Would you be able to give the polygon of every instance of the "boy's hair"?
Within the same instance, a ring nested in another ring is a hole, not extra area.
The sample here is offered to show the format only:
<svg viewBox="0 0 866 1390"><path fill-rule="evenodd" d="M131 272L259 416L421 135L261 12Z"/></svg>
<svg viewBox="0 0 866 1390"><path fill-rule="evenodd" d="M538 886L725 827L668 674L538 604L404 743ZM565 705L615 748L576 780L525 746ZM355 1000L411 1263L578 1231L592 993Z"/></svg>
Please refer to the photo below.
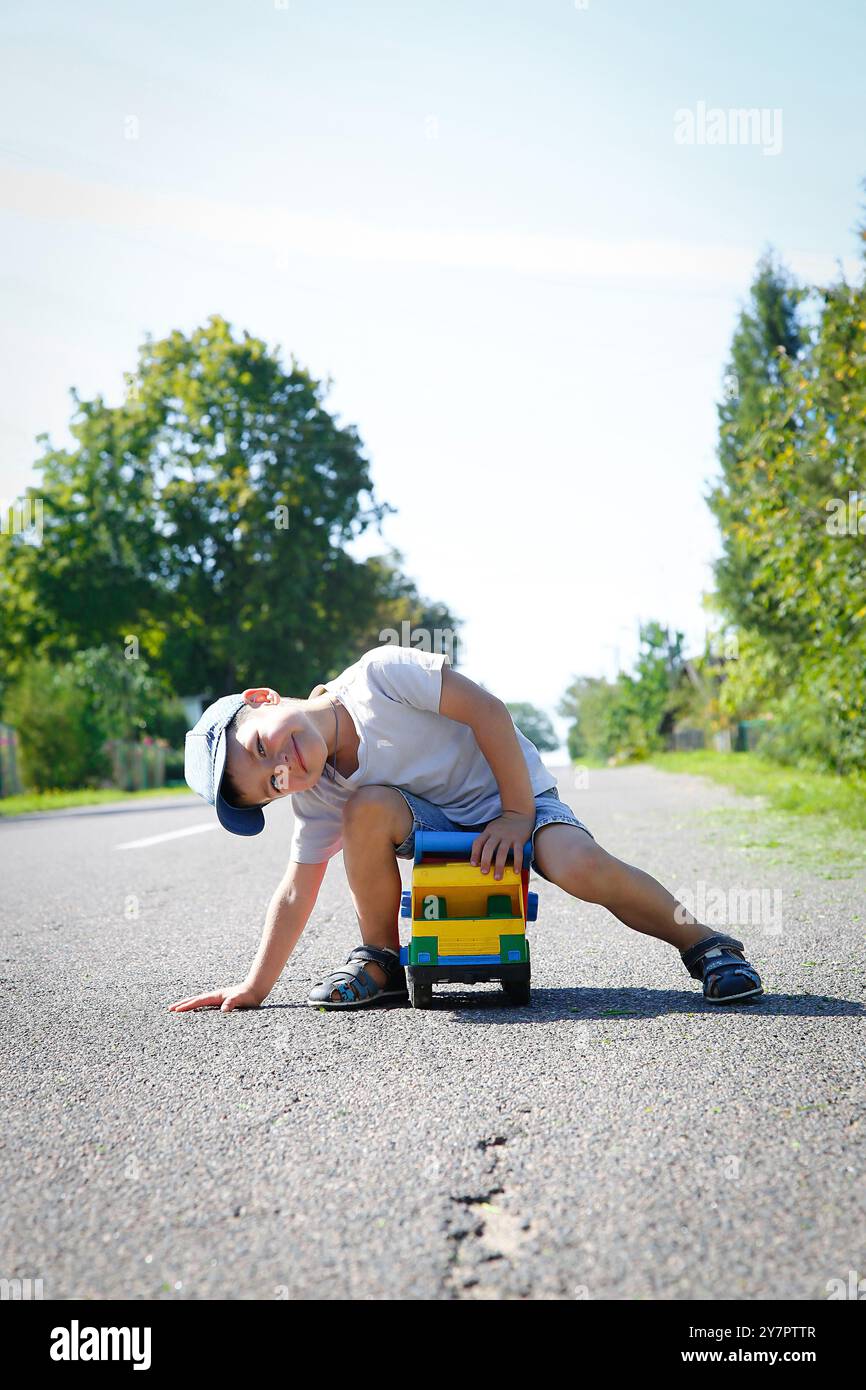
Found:
<svg viewBox="0 0 866 1390"><path fill-rule="evenodd" d="M227 757L221 785L221 795L231 805L238 808L244 808L252 805L262 806L268 803L261 802L253 803L245 802L239 789L232 776L229 762ZM243 705L229 722L226 732L230 729L236 729L249 715L252 711L252 707L248 705Z"/></svg>

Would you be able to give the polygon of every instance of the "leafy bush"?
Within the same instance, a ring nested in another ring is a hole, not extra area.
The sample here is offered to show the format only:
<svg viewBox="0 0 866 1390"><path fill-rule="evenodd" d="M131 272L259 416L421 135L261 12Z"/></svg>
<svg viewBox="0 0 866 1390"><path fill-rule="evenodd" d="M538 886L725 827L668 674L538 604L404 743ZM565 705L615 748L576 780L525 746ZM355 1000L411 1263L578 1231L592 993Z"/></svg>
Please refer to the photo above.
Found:
<svg viewBox="0 0 866 1390"><path fill-rule="evenodd" d="M104 751L108 739L136 740L146 735L163 738L181 747L187 722L182 707L148 671L143 660L127 661L122 652L105 646L79 652L67 663L55 665L42 656L28 662L6 700L6 718L18 731L23 781L32 791L63 790L98 785L111 775L110 763Z"/></svg>
<svg viewBox="0 0 866 1390"><path fill-rule="evenodd" d="M142 658L128 659L122 650L104 645L76 653L69 665L73 680L87 695L106 738L135 740L145 736L166 738L171 745L182 745L187 723L182 704L150 670Z"/></svg>
<svg viewBox="0 0 866 1390"><path fill-rule="evenodd" d="M76 680L70 666L54 667L45 659L34 659L25 669L7 701L6 714L18 733L22 778L28 789L39 791L95 786L109 774L109 766L103 750L105 739L102 724L86 692Z"/></svg>

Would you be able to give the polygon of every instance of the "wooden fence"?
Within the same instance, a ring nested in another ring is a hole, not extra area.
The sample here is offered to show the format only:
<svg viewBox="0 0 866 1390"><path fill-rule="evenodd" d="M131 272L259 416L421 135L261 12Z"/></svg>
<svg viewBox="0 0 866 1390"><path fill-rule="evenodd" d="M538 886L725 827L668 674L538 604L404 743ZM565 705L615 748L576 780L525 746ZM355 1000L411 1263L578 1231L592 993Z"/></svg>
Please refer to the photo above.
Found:
<svg viewBox="0 0 866 1390"><path fill-rule="evenodd" d="M164 740L145 739L140 742L113 740L106 745L106 750L111 760L112 770L112 785L128 790L140 790L165 786L165 770L167 746Z"/></svg>
<svg viewBox="0 0 866 1390"><path fill-rule="evenodd" d="M147 738L141 741L112 740L105 746L111 765L110 785L125 790L140 790L165 786L167 745L165 741ZM21 777L17 735L14 727L0 723L0 797L6 797L24 792Z"/></svg>
<svg viewBox="0 0 866 1390"><path fill-rule="evenodd" d="M20 781L17 736L15 729L8 725L0 723L0 798L20 793L23 789Z"/></svg>

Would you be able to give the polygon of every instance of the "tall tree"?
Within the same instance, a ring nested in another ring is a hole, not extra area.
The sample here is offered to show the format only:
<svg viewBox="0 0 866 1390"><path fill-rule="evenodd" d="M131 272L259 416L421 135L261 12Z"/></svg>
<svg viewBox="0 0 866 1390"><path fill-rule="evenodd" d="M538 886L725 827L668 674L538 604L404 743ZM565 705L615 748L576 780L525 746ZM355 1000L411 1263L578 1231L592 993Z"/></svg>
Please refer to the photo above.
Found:
<svg viewBox="0 0 866 1390"><path fill-rule="evenodd" d="M688 692L684 682L683 633L671 631L656 621L641 625L639 650L633 673L620 672L613 684L598 678L585 677L576 679L566 691L558 712L573 721L567 740L571 757L642 757L663 746L678 714L687 702Z"/></svg>
<svg viewBox="0 0 866 1390"><path fill-rule="evenodd" d="M866 287L841 281L816 291L816 323L794 358L788 351L777 353L777 369L760 394L760 416L753 429L722 430L723 480L711 503L723 533L724 556L719 568L720 599L727 615L744 628L779 723L789 730L787 743L842 770L861 767L866 756Z"/></svg>
<svg viewBox="0 0 866 1390"><path fill-rule="evenodd" d="M0 659L13 678L30 652L40 651L62 660L80 649L116 644L133 634L151 668L181 694L215 695L258 682L302 694L325 674L356 659L383 606L394 597L395 571L380 560L357 560L349 546L388 509L374 498L368 464L355 428L340 424L324 405L326 387L294 361L284 366L278 353L247 333L237 338L222 318L214 317L188 336L176 331L161 341L147 340L120 406L74 398L73 448L55 449L43 438L39 486L31 491L44 501L41 544L20 535L0 536Z"/></svg>
<svg viewBox="0 0 866 1390"><path fill-rule="evenodd" d="M549 715L543 710L529 702L511 702L507 706L517 727L535 746L540 752L553 752L559 747L560 742Z"/></svg>
<svg viewBox="0 0 866 1390"><path fill-rule="evenodd" d="M725 394L718 408L719 424L718 458L722 475L707 500L721 528L723 553L715 568L720 603L732 619L743 627L773 625L776 617L769 611L768 598L750 540L753 510L768 493L772 494L776 482L760 470L748 466L782 382L786 366L797 359L805 345L797 314L805 293L768 251L759 262L747 305L743 309L733 338L725 378Z"/></svg>

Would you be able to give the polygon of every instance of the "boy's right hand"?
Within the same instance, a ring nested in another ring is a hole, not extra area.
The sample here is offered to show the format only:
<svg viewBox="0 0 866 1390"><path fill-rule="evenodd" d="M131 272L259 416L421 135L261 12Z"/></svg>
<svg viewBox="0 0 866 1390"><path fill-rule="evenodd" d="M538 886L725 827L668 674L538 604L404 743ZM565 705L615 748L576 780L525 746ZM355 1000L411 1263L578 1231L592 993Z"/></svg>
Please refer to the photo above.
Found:
<svg viewBox="0 0 866 1390"><path fill-rule="evenodd" d="M258 1008L262 1001L261 996L245 984L232 986L196 996L191 996L176 1002L169 1007L169 1011L180 1012L219 1007L221 1012L228 1012L238 1008Z"/></svg>

